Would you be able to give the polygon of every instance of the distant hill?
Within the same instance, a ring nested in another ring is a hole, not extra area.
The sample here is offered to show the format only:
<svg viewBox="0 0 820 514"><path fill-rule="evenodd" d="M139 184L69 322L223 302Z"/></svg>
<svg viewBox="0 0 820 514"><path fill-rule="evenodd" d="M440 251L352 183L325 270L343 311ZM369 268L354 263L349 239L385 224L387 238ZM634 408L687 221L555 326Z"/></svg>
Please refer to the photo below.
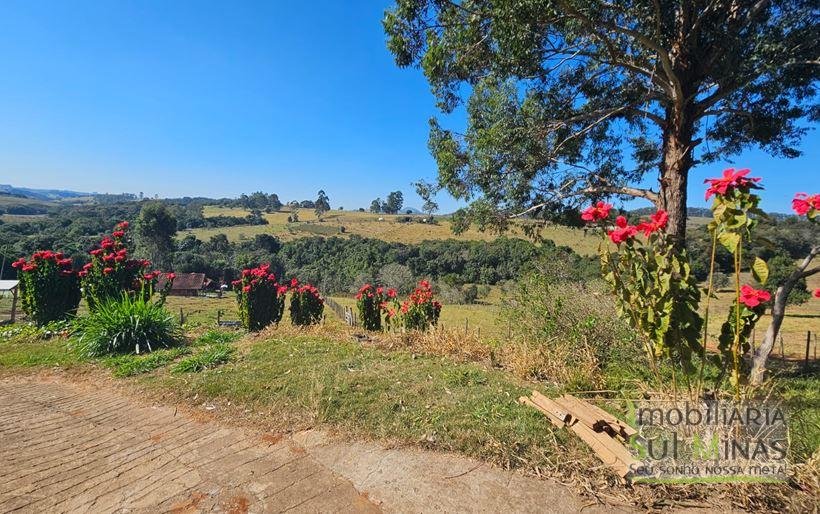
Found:
<svg viewBox="0 0 820 514"><path fill-rule="evenodd" d="M32 188L16 187L9 184L0 184L0 195L31 199L45 201L54 201L92 196L94 193L79 192L67 190L47 189L36 189Z"/></svg>

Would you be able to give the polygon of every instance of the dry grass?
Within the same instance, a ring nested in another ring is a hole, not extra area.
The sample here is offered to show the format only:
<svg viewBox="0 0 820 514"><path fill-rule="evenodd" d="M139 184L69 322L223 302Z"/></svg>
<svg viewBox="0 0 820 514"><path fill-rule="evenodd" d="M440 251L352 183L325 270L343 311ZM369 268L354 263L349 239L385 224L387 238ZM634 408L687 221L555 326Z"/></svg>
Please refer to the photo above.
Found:
<svg viewBox="0 0 820 514"><path fill-rule="evenodd" d="M488 241L496 239L496 234L471 229L457 236L452 233L450 222L444 218L437 218L437 224L409 223L398 222L404 215L373 214L365 212L332 210L323 217L325 221L319 222L311 209L299 209L299 223L287 223L289 212L284 211L263 214L270 224L254 226L249 225L221 228L188 230L180 233L180 238L189 233L204 241L217 234L225 234L232 242L252 238L258 234L271 234L285 241L317 235L346 237L352 235L410 244L428 240L454 239ZM557 226L550 226L543 229L542 237L554 241L557 245L570 246L581 255L591 255L597 253L598 239L591 235L585 237L583 230ZM204 216L245 216L250 212L242 209L206 206L203 211ZM510 237L527 238L519 225L515 225L506 235ZM345 229L344 233L339 232L341 227Z"/></svg>

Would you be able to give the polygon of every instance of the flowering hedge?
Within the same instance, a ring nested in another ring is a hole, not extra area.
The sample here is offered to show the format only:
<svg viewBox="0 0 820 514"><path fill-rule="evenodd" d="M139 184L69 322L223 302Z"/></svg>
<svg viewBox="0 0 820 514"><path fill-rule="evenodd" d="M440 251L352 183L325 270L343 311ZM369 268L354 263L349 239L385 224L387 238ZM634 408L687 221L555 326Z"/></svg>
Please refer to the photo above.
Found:
<svg viewBox="0 0 820 514"><path fill-rule="evenodd" d="M396 290L391 288L385 288L381 286L375 287L370 284L365 284L359 290L355 297L357 302L357 306L364 329L377 331L382 330L382 313L386 313L388 320L395 315L395 309L389 309L388 302L394 300L397 295Z"/></svg>
<svg viewBox="0 0 820 514"><path fill-rule="evenodd" d="M53 321L62 320L76 313L81 297L80 287L77 274L72 270L72 261L61 253L45 250L34 253L28 262L23 257L11 264L17 270L20 283L22 307L27 314L38 326L42 326Z"/></svg>
<svg viewBox="0 0 820 514"><path fill-rule="evenodd" d="M324 301L320 295L316 287L309 284L301 284L294 278L290 283L292 295L291 294L290 312L291 320L294 325L305 326L319 323L321 321L324 307Z"/></svg>
<svg viewBox="0 0 820 514"><path fill-rule="evenodd" d="M600 225L617 251L611 251L611 245L601 245L601 260L604 277L611 286L617 297L620 314L628 320L644 342L651 367L657 373L657 358L668 358L690 378L697 373L697 388L701 387L706 354L710 302L713 292L715 253L718 245L725 247L734 258L735 300L718 338L718 354L709 358L721 370L716 387L727 373L737 392L749 373L740 357L749 350L751 334L772 296L766 291L741 283L740 273L743 267L742 242L750 239L759 219L766 215L759 208L759 198L754 192L760 188L760 178L749 177L750 170L726 169L721 177L707 180L706 200L714 197L712 207L713 218L708 227L713 239L709 279L706 294L705 315L701 316L698 311L701 294L684 251L679 251L667 240L664 230L668 221L667 215L662 209L636 225L630 225L625 217L618 215L613 224L609 221L612 205L600 202L583 211L582 218L589 223ZM820 199L799 193L792 202L796 212L811 215L820 207ZM768 265L757 256L748 266L758 284L765 285L768 278ZM695 367L694 356L700 357L700 367Z"/></svg>
<svg viewBox="0 0 820 514"><path fill-rule="evenodd" d="M403 326L407 329L416 330L426 330L432 326L436 325L440 316L442 305L434 299L433 291L428 281L421 280L415 290L410 294L408 299L403 301L400 306L401 318Z"/></svg>
<svg viewBox="0 0 820 514"><path fill-rule="evenodd" d="M119 300L124 292L131 295L141 294L146 301L153 296L159 277L164 274L158 270L146 271L151 264L148 260L130 259L127 246L129 223L124 221L116 225L110 237L104 237L96 248L90 251L91 259L79 273L82 283L84 296L91 310L95 310L98 305L110 300ZM165 273L165 285L160 294L160 304L164 300L171 287L175 277L175 273Z"/></svg>
<svg viewBox="0 0 820 514"><path fill-rule="evenodd" d="M280 323L284 311L285 297L289 287L277 283L275 275L269 272L270 265L265 264L254 268L242 270L241 279L231 282L234 288L239 309L240 319L245 328L252 331L258 331L273 323Z"/></svg>

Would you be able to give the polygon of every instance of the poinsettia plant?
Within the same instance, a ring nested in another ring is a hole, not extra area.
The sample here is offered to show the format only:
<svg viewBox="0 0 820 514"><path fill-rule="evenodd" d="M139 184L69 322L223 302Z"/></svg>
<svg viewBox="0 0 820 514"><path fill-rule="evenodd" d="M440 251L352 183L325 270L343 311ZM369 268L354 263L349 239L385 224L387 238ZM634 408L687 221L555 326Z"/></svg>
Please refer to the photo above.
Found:
<svg viewBox="0 0 820 514"><path fill-rule="evenodd" d="M672 360L689 376L697 370L692 358L701 353L699 337L702 321L697 311L701 293L685 252L678 252L665 233L669 215L661 209L636 225L631 225L623 215L610 222L611 205L601 202L582 212L582 218L589 223L599 226L610 241L600 246L600 254L603 276L615 294L620 315L628 320L640 337L652 370L658 377L658 359L665 358Z"/></svg>
<svg viewBox="0 0 820 514"><path fill-rule="evenodd" d="M264 264L254 268L243 269L240 278L232 282L239 310L240 320L242 324L247 330L256 331L260 330L271 324L279 323L283 315L286 295L289 289L287 285L280 285L277 281L275 275L269 271L270 265Z"/></svg>
<svg viewBox="0 0 820 514"><path fill-rule="evenodd" d="M308 283L300 284L297 279L293 278L290 283L291 295L290 311L291 321L294 325L304 326L318 324L322 318L324 306L324 301L316 287Z"/></svg>
<svg viewBox="0 0 820 514"><path fill-rule="evenodd" d="M389 322L396 314L396 307L389 307L389 303L396 299L397 293L395 289L389 288L382 286L376 286L366 283L359 290L355 296L356 302L362 325L367 330L381 331L383 327L383 313L387 318L385 321Z"/></svg>
<svg viewBox="0 0 820 514"><path fill-rule="evenodd" d="M164 273L158 270L149 271L150 261L130 258L128 249L129 239L128 233L129 224L126 220L116 225L111 235L103 238L97 246L89 252L91 259L78 274L81 280L84 296L91 310L95 310L98 305L105 302L120 299L124 293L131 295L142 295L145 300L149 300L155 293L159 293L158 303L162 304L171 288L175 277L174 273ZM160 276L165 277L164 286L158 290L157 286Z"/></svg>
<svg viewBox="0 0 820 514"><path fill-rule="evenodd" d="M623 215L610 222L611 204L599 202L583 211L581 217L587 222L601 227L611 243L601 245L601 259L604 278L612 287L617 299L620 314L631 323L643 340L650 365L657 372L657 359L668 358L690 378L697 373L698 389L702 383L708 333L709 304L712 297L717 245L723 245L734 258L735 298L731 311L718 339L718 353L712 360L723 372L718 380L727 372L737 392L747 373L741 358L749 348L749 340L755 325L765 310L771 294L740 282L743 263L742 242L751 238L753 229L765 214L759 208L759 198L754 191L761 188L759 178L749 177L750 170L726 169L721 177L707 180L706 200L714 197L712 207L713 218L708 227L713 240L707 289L705 314L702 318L698 311L701 294L685 251L679 251L666 237L667 214L661 210L636 225L631 225ZM750 266L755 281L764 286L768 277L768 267L762 259L756 257ZM808 212L819 202L807 195L798 195L794 203ZM695 356L700 356L701 367L695 366Z"/></svg>
<svg viewBox="0 0 820 514"><path fill-rule="evenodd" d="M48 250L35 252L28 261L23 257L12 263L12 267L18 270L18 275L20 283L22 307L28 316L39 326L55 321L65 319L76 313L81 297L78 275L72 269L72 260L66 257L60 252L55 252Z"/></svg>
<svg viewBox="0 0 820 514"><path fill-rule="evenodd" d="M426 280L421 280L415 290L410 294L408 299L400 303L401 321L405 329L412 330L426 330L436 325L440 316L442 305L435 299L430 283Z"/></svg>

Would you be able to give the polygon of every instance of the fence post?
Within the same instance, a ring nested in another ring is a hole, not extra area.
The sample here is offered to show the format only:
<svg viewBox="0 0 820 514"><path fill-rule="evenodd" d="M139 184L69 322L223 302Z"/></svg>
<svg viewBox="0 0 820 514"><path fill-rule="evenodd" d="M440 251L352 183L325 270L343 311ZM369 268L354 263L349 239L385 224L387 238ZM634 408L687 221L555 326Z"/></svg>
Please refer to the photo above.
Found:
<svg viewBox="0 0 820 514"><path fill-rule="evenodd" d="M809 363L809 355L811 339L811 331L807 331L806 346L804 365L805 368L808 369Z"/></svg>
<svg viewBox="0 0 820 514"><path fill-rule="evenodd" d="M217 313L217 326L219 326L221 321L221 310L218 310Z"/></svg>

